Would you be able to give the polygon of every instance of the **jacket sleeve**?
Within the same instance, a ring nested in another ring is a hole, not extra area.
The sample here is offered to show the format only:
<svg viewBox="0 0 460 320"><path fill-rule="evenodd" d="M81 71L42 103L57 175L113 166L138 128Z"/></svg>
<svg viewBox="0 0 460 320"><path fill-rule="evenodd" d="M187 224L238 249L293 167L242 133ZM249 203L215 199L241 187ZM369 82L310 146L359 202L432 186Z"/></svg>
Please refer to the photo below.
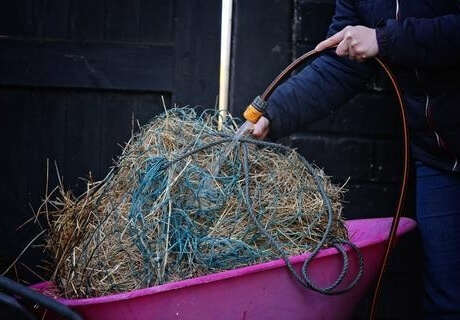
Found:
<svg viewBox="0 0 460 320"><path fill-rule="evenodd" d="M407 67L416 67L435 68L455 66L459 66L460 60L460 20L460 14L452 14L434 18L407 18L403 20L398 20L392 19L386 20L383 26L377 28L377 39L379 47L379 55L383 60L396 65L403 65Z"/></svg>
<svg viewBox="0 0 460 320"><path fill-rule="evenodd" d="M335 109L346 102L365 86L374 68L372 62L358 63L345 58L338 57L332 52L327 52L318 57L297 74L291 77L279 86L275 90L269 98L266 114L270 121L269 138L276 139L286 136L300 129L304 126L329 114ZM336 33L348 25L357 25L361 23L354 6L354 0L337 0L336 5L336 10L331 24L328 31L328 36Z"/></svg>

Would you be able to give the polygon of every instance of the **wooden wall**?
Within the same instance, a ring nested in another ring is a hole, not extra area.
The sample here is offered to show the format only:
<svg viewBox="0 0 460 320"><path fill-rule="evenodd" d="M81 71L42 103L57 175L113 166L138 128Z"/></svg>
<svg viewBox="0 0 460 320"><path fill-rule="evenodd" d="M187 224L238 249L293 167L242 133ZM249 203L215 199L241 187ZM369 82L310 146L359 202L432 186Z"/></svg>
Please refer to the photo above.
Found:
<svg viewBox="0 0 460 320"><path fill-rule="evenodd" d="M37 226L28 225L16 233L16 228L30 218L45 196L47 179L47 163L49 163L49 189L57 186L56 164L63 179L64 186L78 194L85 188L85 178L99 180L103 178L133 131L170 105L198 105L214 107L218 91L218 73L220 30L220 5L219 1L155 0L45 0L0 1L0 133L3 143L0 165L0 243L6 244L0 247L0 270L4 270L18 255L25 246L41 229ZM29 250L20 261L32 267L41 261L40 250ZM32 275L18 263L18 274L24 279L34 279Z"/></svg>

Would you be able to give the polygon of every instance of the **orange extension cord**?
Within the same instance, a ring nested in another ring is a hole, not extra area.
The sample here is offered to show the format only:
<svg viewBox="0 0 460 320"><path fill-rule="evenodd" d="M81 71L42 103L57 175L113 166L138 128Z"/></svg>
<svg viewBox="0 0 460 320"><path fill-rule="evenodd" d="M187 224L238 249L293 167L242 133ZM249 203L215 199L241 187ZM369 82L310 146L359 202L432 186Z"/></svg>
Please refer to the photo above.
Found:
<svg viewBox="0 0 460 320"><path fill-rule="evenodd" d="M379 297L383 279L391 252L394 247L396 234L406 194L409 176L409 156L410 152L409 147L409 133L402 94L394 76L388 66L379 59L378 58L374 58L384 71L389 78L394 89L398 102L402 126L403 142L404 151L403 152L403 177L396 209L395 210L387 246L382 264L379 273L370 308L369 317L371 320L375 319L376 308ZM278 75L266 89L261 96L262 100L266 101L276 88L295 68L309 59L313 58L321 53L314 50L311 50L295 60Z"/></svg>

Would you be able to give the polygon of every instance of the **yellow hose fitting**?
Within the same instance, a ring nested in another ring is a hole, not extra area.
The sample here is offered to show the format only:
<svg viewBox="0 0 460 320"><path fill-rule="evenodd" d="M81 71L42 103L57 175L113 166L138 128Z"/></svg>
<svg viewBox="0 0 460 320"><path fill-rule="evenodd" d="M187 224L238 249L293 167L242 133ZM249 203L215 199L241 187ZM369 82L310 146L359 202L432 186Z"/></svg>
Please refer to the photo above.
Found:
<svg viewBox="0 0 460 320"><path fill-rule="evenodd" d="M265 108L266 110L267 103L259 96L257 96L254 100L246 109L243 114L244 118L248 121L254 123L255 123L261 118L264 113Z"/></svg>

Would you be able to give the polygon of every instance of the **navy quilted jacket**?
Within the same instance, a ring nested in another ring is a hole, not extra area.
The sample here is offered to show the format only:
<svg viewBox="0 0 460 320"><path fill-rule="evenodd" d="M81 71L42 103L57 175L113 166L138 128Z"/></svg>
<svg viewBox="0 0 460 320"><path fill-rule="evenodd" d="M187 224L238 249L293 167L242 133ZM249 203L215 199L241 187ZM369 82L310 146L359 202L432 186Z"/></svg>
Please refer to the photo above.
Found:
<svg viewBox="0 0 460 320"><path fill-rule="evenodd" d="M460 72L460 5L458 0L337 0L335 14L328 32L329 36L341 30L348 25L363 25L377 29L377 37L380 58L390 66L403 92L410 129L412 154L415 159L444 170L460 173ZM294 132L311 122L325 116L347 101L363 88L377 67L374 61L359 63L327 53L322 55L303 70L278 87L269 99L266 114L270 121L270 137L276 139Z"/></svg>

